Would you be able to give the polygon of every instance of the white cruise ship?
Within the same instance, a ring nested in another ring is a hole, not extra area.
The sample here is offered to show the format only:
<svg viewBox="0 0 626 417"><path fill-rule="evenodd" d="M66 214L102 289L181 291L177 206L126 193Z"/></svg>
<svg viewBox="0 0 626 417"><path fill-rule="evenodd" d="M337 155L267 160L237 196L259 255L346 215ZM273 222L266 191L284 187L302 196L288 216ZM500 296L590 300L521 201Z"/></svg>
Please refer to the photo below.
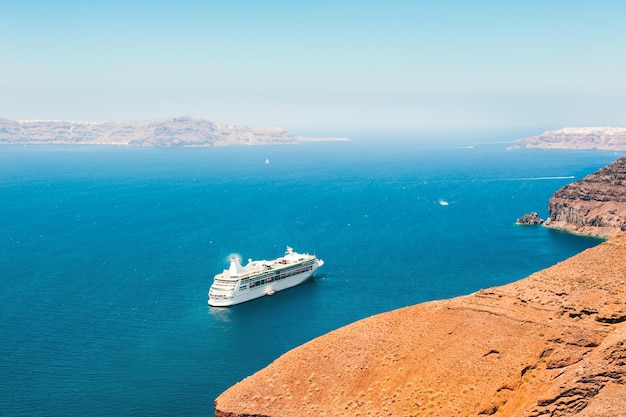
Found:
<svg viewBox="0 0 626 417"><path fill-rule="evenodd" d="M263 260L257 261L250 260L246 266L242 266L237 257L230 257L230 268L216 275L208 293L208 304L212 306L229 306L245 302L266 295L272 295L276 292L295 286L307 280L324 262L313 255L296 253L291 247L287 247L285 255L274 260L270 261Z"/></svg>

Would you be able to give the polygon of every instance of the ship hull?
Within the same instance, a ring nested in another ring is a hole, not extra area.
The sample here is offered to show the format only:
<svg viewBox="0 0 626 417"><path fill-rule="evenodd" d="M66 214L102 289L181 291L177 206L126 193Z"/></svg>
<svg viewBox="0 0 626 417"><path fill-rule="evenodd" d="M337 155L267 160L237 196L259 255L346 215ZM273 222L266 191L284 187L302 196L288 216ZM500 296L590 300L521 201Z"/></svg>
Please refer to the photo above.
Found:
<svg viewBox="0 0 626 417"><path fill-rule="evenodd" d="M319 262L313 262L311 270L299 274L293 275L285 279L269 282L255 287L242 290L234 291L231 297L219 298L209 297L208 304L215 307L226 307L242 303L268 295L272 295L277 292L293 287L302 283L309 279L317 269L321 266Z"/></svg>

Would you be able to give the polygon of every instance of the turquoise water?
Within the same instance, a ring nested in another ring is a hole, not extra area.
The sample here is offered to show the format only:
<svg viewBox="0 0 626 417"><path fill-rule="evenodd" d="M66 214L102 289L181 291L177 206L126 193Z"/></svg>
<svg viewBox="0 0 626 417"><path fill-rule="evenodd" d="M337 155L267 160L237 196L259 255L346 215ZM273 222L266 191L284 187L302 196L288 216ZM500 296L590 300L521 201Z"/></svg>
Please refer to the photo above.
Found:
<svg viewBox="0 0 626 417"><path fill-rule="evenodd" d="M599 243L596 239L577 237L541 228L515 226L516 217L536 209L545 218L548 199L555 190L621 157L610 152L506 150L506 144L477 145L472 148L423 148L408 145L387 147L354 143L315 143L299 146L202 149L132 149L109 147L1 147L0 159L0 415L57 415L80 416L125 415L213 415L213 400L229 386L265 366L287 350L334 329L367 316L428 300L452 297L516 280ZM298 251L314 253L326 262L313 279L293 289L231 308L212 308L207 305L207 292L214 274L226 267L228 254L269 259L282 255L287 244Z"/></svg>

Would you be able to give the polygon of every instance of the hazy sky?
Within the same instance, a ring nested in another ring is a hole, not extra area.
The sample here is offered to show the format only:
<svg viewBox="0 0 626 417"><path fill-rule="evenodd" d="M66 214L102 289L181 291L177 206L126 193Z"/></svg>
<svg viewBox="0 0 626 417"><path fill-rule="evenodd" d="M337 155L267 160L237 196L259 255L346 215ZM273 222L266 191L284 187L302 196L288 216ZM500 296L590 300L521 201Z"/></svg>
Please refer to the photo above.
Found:
<svg viewBox="0 0 626 417"><path fill-rule="evenodd" d="M13 119L138 120L191 114L211 120L248 125L281 126L293 132L344 132L353 129L399 130L443 130L521 128L559 128L567 126L626 126L626 1L508 1L325 1L116 1L63 1L0 0L0 117Z"/></svg>

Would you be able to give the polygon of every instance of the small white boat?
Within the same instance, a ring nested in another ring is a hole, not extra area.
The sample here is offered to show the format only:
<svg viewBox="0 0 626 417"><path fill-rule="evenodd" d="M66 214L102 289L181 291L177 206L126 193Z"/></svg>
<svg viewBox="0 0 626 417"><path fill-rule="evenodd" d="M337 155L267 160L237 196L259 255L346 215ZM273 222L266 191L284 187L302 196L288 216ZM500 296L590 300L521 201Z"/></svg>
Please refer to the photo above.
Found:
<svg viewBox="0 0 626 417"><path fill-rule="evenodd" d="M450 203L445 200L441 199L440 198L439 203L440 205L444 206L448 206L449 204Z"/></svg>

